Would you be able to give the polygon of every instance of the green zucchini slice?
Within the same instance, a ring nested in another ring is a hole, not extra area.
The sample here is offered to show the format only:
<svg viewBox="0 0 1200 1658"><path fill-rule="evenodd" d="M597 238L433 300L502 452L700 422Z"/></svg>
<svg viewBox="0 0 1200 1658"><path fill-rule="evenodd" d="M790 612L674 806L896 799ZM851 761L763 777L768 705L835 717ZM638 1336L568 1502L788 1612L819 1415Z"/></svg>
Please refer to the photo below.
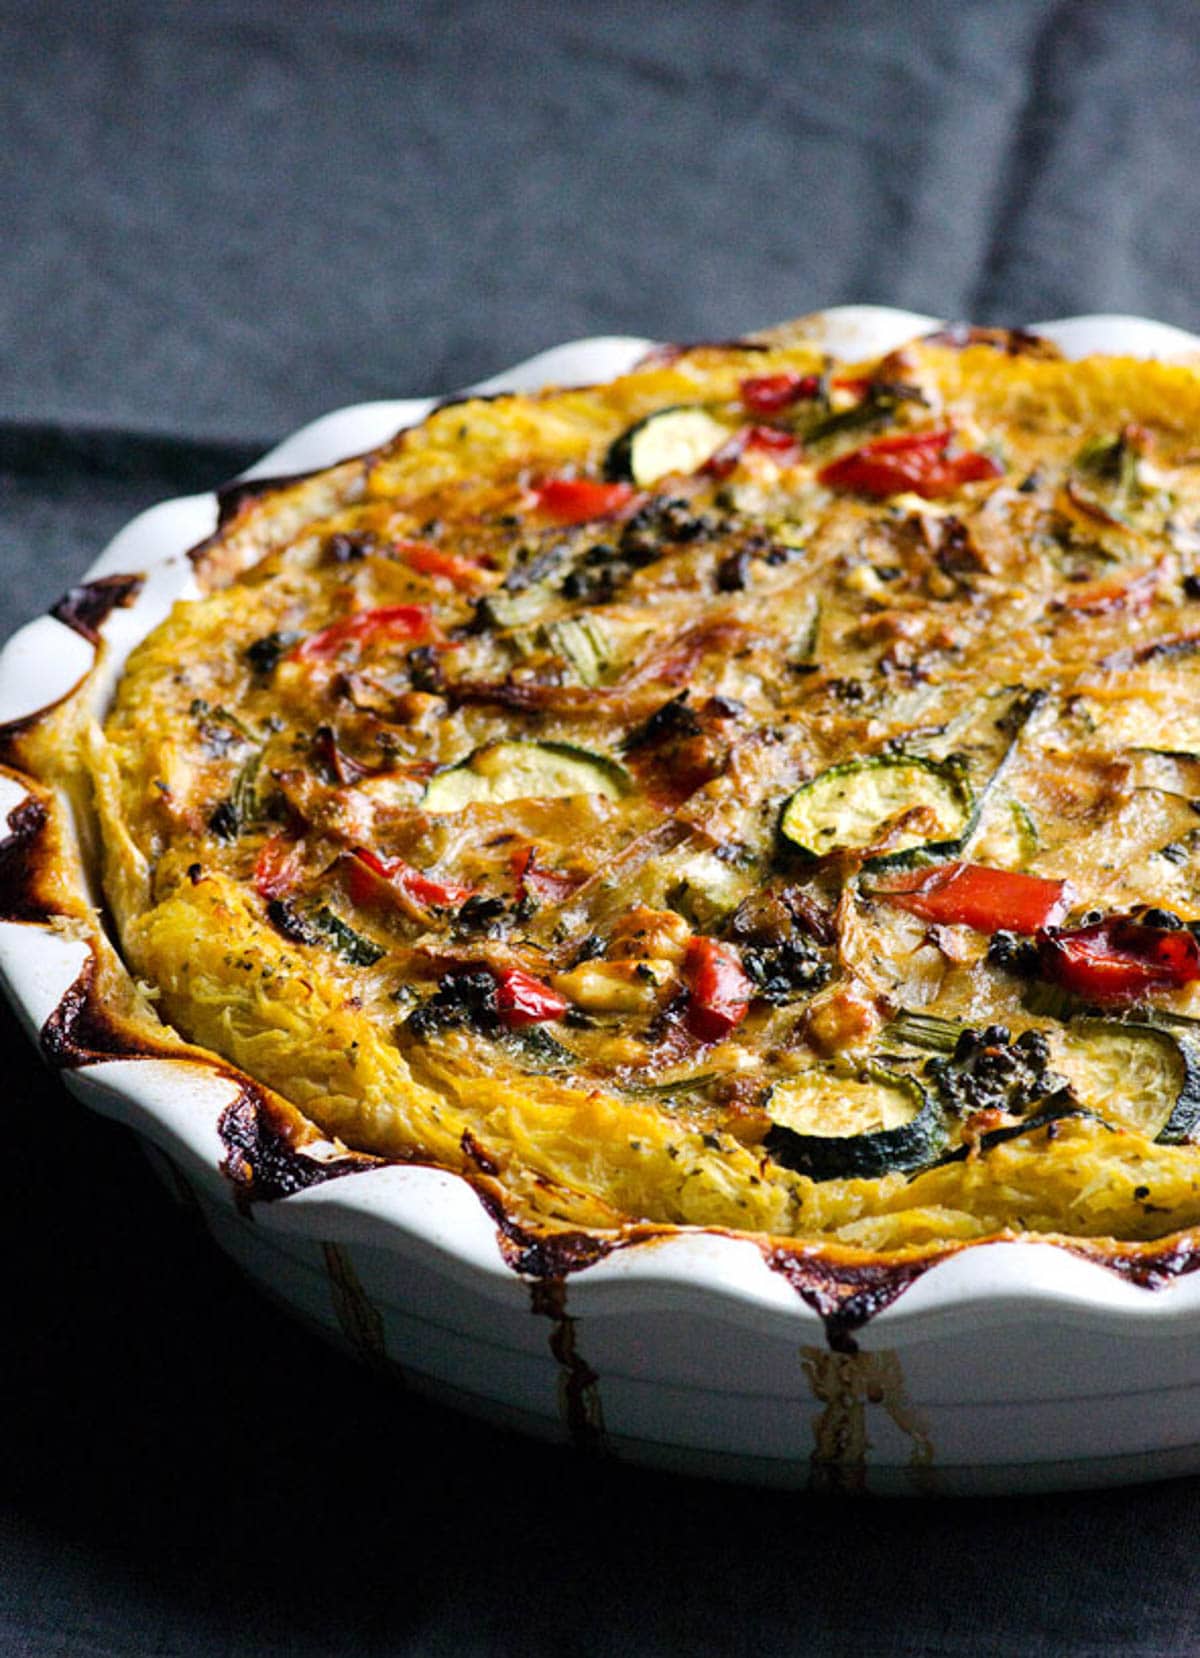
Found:
<svg viewBox="0 0 1200 1658"><path fill-rule="evenodd" d="M612 480L631 481L639 487L648 487L668 474L693 474L731 435L732 429L715 419L702 408L695 406L675 406L647 416L616 439L609 449L605 463L605 475Z"/></svg>
<svg viewBox="0 0 1200 1658"><path fill-rule="evenodd" d="M794 793L784 807L780 826L782 835L805 857L813 859L836 852L870 849L889 825L895 825L895 837L887 848L866 860L877 869L951 855L960 848L974 824L975 800L960 765L953 761L937 761L898 754L845 763L826 770ZM911 827L905 828L903 818L913 813Z"/></svg>
<svg viewBox="0 0 1200 1658"><path fill-rule="evenodd" d="M931 1162L945 1141L945 1123L938 1105L916 1079L870 1063L854 1077L816 1069L777 1083L766 1100L766 1110L773 1124L764 1141L765 1149L778 1162L817 1181L839 1178L877 1178L893 1170L908 1171Z"/></svg>
<svg viewBox="0 0 1200 1658"><path fill-rule="evenodd" d="M1129 1129L1161 1144L1180 1144L1192 1139L1200 1126L1200 1042L1183 1032L1141 1022L1081 1018L1074 1020L1051 1040L1053 1067L1067 1079L1073 1095L1082 1106L1114 1127Z"/></svg>
<svg viewBox="0 0 1200 1658"><path fill-rule="evenodd" d="M568 744L530 741L503 741L481 746L462 761L433 776L421 802L430 813L452 813L476 803L495 804L524 799L559 798L590 794L616 800L628 791L631 779L622 766L608 758Z"/></svg>

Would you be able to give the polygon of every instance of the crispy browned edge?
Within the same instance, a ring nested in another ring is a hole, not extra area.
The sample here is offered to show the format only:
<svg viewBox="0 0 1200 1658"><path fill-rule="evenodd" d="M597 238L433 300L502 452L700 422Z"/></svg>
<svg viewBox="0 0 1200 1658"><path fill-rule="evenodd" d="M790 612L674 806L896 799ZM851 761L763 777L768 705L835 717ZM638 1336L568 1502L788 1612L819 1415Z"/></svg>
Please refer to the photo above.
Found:
<svg viewBox="0 0 1200 1658"><path fill-rule="evenodd" d="M481 1156L471 1171L460 1173L494 1222L502 1255L514 1272L540 1286L534 1308L568 1326L561 1291L566 1278L616 1251L699 1230L751 1242L822 1319L831 1348L853 1352L855 1332L933 1266L964 1250L995 1242L1046 1242L1107 1268L1140 1288L1157 1289L1200 1267L1200 1226L1143 1243L997 1233L981 1238L905 1251L879 1252L736 1231L633 1222L611 1231L537 1229L518 1219L492 1166ZM116 1010L98 982L100 950L112 948L106 939L91 937L87 962L40 1031L40 1051L54 1068L70 1071L107 1059L169 1058L200 1064L235 1084L235 1096L220 1116L219 1131L226 1154L221 1166L243 1211L337 1178L400 1161L344 1149L332 1158L317 1159L304 1149L326 1137L291 1104L217 1055L169 1035L154 1040ZM308 517L354 500L379 449L313 473L235 483L219 493L219 527L189 554L202 584L217 586L233 579L268 548L285 542ZM21 765L25 740L62 700L0 728L0 769L28 794L7 816L7 834L0 838L0 920L44 927L67 915L60 897L74 874L55 854L48 828L68 807ZM113 608L135 602L142 576L109 576L71 588L50 613L103 651L102 625ZM1042 354L1045 343L1019 330L977 330L959 324L936 335L943 344L987 343L1007 352ZM271 536L259 536L265 516L288 494L295 496L292 513L273 516ZM476 1149L467 1134L462 1149L470 1161ZM759 340L715 343L743 349ZM95 666L67 695L78 695Z"/></svg>

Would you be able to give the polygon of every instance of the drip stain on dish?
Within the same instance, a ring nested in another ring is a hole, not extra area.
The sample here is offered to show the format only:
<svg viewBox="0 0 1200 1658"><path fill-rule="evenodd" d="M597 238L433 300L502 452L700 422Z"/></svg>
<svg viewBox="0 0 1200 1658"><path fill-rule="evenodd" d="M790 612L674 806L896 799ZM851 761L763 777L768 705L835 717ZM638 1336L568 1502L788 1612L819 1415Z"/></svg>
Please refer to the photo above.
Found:
<svg viewBox="0 0 1200 1658"><path fill-rule="evenodd" d="M559 1410L573 1447L589 1455L612 1455L612 1448L605 1428L598 1376L579 1351L577 1321L567 1312L567 1286L563 1276L540 1279L530 1285L531 1313L551 1320L550 1349L558 1367L558 1390Z"/></svg>
<svg viewBox="0 0 1200 1658"><path fill-rule="evenodd" d="M333 1308L339 1327L359 1358L371 1368L388 1370L398 1381L402 1376L400 1368L387 1352L384 1320L366 1292L353 1263L350 1252L344 1245L326 1241L322 1246Z"/></svg>
<svg viewBox="0 0 1200 1658"><path fill-rule="evenodd" d="M810 1489L860 1496L869 1490L869 1453L871 1449L869 1407L880 1408L911 1444L907 1468L914 1494L929 1495L937 1489L933 1446L926 1423L909 1401L899 1355L891 1350L853 1351L807 1347L801 1350L803 1369L814 1399L824 1408L813 1423L814 1445L810 1460Z"/></svg>

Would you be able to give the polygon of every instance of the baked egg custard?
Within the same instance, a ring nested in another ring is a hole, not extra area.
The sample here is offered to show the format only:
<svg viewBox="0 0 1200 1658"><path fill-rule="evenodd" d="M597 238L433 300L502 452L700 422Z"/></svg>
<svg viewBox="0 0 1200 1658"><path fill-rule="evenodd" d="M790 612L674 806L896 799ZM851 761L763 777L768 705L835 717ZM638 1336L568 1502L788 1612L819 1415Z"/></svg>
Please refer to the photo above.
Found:
<svg viewBox="0 0 1200 1658"><path fill-rule="evenodd" d="M920 340L879 360L841 365L794 339L662 351L609 385L451 403L376 453L295 482L243 489L195 560L199 588L130 654L103 722L65 715L32 744L35 771L88 797L101 848L104 893L121 956L164 1022L290 1101L322 1134L357 1150L489 1177L521 1223L546 1229L697 1225L874 1252L923 1251L998 1234L1149 1241L1200 1222L1200 377L1192 368L1112 358L1068 362L1029 336L963 331Z"/></svg>

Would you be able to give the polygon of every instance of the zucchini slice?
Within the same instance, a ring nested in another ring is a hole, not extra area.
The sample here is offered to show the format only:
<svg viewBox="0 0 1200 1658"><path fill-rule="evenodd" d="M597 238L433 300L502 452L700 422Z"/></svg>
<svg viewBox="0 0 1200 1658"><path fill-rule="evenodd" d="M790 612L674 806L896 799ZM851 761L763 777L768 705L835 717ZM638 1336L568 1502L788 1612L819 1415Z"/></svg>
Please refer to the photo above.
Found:
<svg viewBox="0 0 1200 1658"><path fill-rule="evenodd" d="M735 867L706 849L693 853L678 865L675 883L666 890L665 903L701 931L714 931L727 919L757 884L753 871Z"/></svg>
<svg viewBox="0 0 1200 1658"><path fill-rule="evenodd" d="M668 474L693 474L731 435L732 429L718 421L699 406L674 406L647 416L616 439L609 449L605 463L605 474L610 480L632 481L638 487L647 487Z"/></svg>
<svg viewBox="0 0 1200 1658"><path fill-rule="evenodd" d="M819 1181L842 1177L877 1178L893 1170L909 1171L931 1162L945 1142L945 1123L938 1105L916 1079L870 1063L854 1078L816 1069L775 1084L765 1106L773 1125L763 1143L776 1162Z"/></svg>
<svg viewBox="0 0 1200 1658"><path fill-rule="evenodd" d="M1132 1130L1160 1144L1180 1144L1192 1139L1200 1126L1200 1045L1194 1037L1149 1023L1085 1018L1073 1020L1063 1032L1052 1037L1052 1065L1068 1080L1073 1095L1081 1105L1112 1126Z"/></svg>
<svg viewBox="0 0 1200 1658"><path fill-rule="evenodd" d="M631 781L625 769L611 759L568 744L519 740L490 743L475 750L464 760L435 775L428 784L422 803L432 813L454 813L474 803L497 804L520 799L558 798L589 794L617 800L628 791Z"/></svg>
<svg viewBox="0 0 1200 1658"><path fill-rule="evenodd" d="M810 860L838 851L870 849L888 826L894 825L894 836L888 846L866 861L873 867L896 866L949 856L960 848L974 824L975 800L959 763L897 754L835 765L796 791L785 804L780 825L782 836ZM912 813L909 827L903 820Z"/></svg>

